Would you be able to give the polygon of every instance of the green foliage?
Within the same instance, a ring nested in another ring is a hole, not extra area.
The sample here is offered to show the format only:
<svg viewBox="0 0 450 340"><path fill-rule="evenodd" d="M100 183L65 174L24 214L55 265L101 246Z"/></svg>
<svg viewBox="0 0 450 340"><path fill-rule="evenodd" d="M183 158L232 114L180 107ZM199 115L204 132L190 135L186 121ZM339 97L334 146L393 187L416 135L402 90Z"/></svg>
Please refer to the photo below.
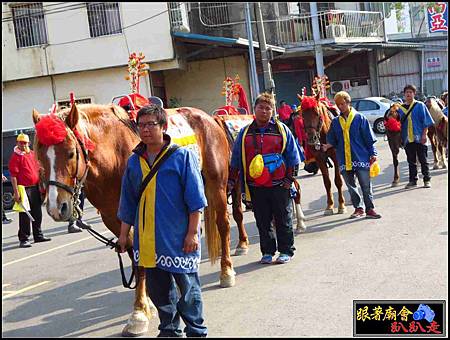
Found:
<svg viewBox="0 0 450 340"><path fill-rule="evenodd" d="M176 108L181 107L181 99L176 97L170 97L168 104L168 108Z"/></svg>

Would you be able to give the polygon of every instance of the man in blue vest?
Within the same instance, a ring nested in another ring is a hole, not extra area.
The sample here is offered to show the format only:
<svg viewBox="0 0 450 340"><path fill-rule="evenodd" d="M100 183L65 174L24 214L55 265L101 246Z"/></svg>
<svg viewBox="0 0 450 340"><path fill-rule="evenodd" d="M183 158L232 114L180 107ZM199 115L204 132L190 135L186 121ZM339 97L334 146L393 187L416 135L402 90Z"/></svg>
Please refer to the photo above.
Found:
<svg viewBox="0 0 450 340"><path fill-rule="evenodd" d="M229 189L233 187L240 173L245 194L247 200L251 199L254 214L260 237L260 249L262 254L261 263L266 264L272 263L272 258L278 249L279 255L276 262L282 264L289 262L294 254L294 235L292 225L292 205L290 201L290 188L294 179L293 175L294 167L300 163L300 159L298 151L293 135L287 126L279 121L273 119L275 104L272 94L264 93L257 97L254 108L255 118L253 122L239 132L233 148L229 179ZM272 219L275 219L276 235L272 226Z"/></svg>
<svg viewBox="0 0 450 340"><path fill-rule="evenodd" d="M402 127L401 133L409 167L409 183L404 187L407 189L417 187L418 174L417 169L417 159L419 160L425 188L431 188L430 182L431 178L427 158L427 146L426 144L428 127L432 126L434 122L424 102L416 101L415 97L417 90L414 85L406 85L404 89L404 103L400 106L398 111Z"/></svg>
<svg viewBox="0 0 450 340"><path fill-rule="evenodd" d="M146 282L150 298L157 308L160 321L158 337L182 337L180 326L181 317L186 325L185 330L187 337L205 337L208 329L204 324L201 290L198 273L200 261L200 224L201 212L207 204L199 165L194 153L185 148L177 148L171 141L170 136L165 133L168 127L167 113L158 105L152 104L142 107L137 114L137 124L142 142L137 145L129 159L122 180L122 186L118 214L118 218L122 221L119 239L120 252L124 252L130 228L134 225L134 259L137 264L146 268ZM141 184L151 170L158 169L145 188L141 188Z"/></svg>
<svg viewBox="0 0 450 340"><path fill-rule="evenodd" d="M374 209L373 192L370 176L370 166L376 161L377 151L374 144L377 140L366 117L359 113L351 107L351 97L346 91L340 91L335 96L334 100L339 109L341 114L333 119L327 137L327 143L322 146L324 151L331 147L335 147L337 156L339 163L339 169L348 188L355 211L350 217L351 219L364 217L375 219L382 218ZM362 200L356 185L355 177L357 177L363 193L363 198Z"/></svg>

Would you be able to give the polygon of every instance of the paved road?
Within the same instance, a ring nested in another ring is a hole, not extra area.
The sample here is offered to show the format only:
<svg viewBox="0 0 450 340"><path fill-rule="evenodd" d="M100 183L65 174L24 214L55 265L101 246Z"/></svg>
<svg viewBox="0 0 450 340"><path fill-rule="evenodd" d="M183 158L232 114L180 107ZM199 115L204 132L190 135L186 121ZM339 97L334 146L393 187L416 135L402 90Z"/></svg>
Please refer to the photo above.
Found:
<svg viewBox="0 0 450 340"><path fill-rule="evenodd" d="M252 213L246 212L244 218L252 244L248 256L233 257L237 277L235 288L222 289L218 286L219 264L211 266L205 256L200 273L204 299L206 323L211 336L225 337L232 336L260 337L283 336L352 336L352 300L357 299L448 299L448 185L447 170L432 170L432 188L402 189L407 180L407 163L403 151L400 156L402 186L391 189L392 171L391 158L386 141L379 137L378 146L382 173L374 181L375 208L383 215L383 219L348 221L348 215L354 210L348 205L348 213L344 215L322 216L326 198L320 175L312 176L301 171L300 179L303 190L303 204L308 226L308 232L295 237L297 252L292 262L286 265L260 265L258 261L260 257L257 231ZM2 335L8 337L118 337L132 309L134 292L122 288L116 255L85 232L76 234L67 234L67 224L54 222L45 214L43 228L46 236L53 237L51 242L36 244L26 250L17 247L18 216L12 212L7 215L15 219L12 224L2 226L2 266L3 272ZM106 236L113 237L102 223L94 208L88 204L85 219ZM156 336L158 321L153 319L147 336ZM232 246L236 245L237 231L232 227Z"/></svg>

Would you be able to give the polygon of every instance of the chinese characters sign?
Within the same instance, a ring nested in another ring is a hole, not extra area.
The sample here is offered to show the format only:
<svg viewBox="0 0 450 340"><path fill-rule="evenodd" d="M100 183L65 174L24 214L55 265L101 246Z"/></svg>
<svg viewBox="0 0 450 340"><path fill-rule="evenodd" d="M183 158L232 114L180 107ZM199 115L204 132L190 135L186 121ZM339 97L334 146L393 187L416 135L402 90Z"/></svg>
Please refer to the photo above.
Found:
<svg viewBox="0 0 450 340"><path fill-rule="evenodd" d="M446 333L445 328L445 301L375 301L354 301L353 317L354 331L354 336L399 335L412 335L421 336L431 335L441 337L445 337Z"/></svg>
<svg viewBox="0 0 450 340"><path fill-rule="evenodd" d="M430 33L441 32L448 32L448 4L443 2L439 2L432 5L427 8L428 26Z"/></svg>

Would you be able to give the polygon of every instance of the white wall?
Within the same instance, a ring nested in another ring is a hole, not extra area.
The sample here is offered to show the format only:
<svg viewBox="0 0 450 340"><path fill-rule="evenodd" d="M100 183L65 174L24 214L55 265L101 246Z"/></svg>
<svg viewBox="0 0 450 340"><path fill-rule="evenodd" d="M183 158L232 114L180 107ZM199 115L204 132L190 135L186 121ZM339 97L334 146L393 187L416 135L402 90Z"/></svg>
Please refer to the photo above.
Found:
<svg viewBox="0 0 450 340"><path fill-rule="evenodd" d="M119 4L122 28L129 26L152 16L162 13L162 14L139 24L125 29L122 34L90 38L88 19L86 8L45 15L48 36L47 61L46 63L46 53L43 47L32 47L17 49L15 41L14 28L12 21L2 22L2 40L3 46L2 81L7 81L48 75L118 66L127 64L129 53L127 49L127 44L131 52L143 52L146 57L145 61L153 62L173 59L174 57L168 12L163 13L167 8L167 2L146 3L148 2L130 3L123 2ZM2 17L11 15L10 9L7 3L2 3ZM82 41L65 44L60 43L82 39L87 39ZM45 3L46 7L52 3Z"/></svg>
<svg viewBox="0 0 450 340"><path fill-rule="evenodd" d="M48 109L52 106L53 100L52 87L50 77L42 77L38 78L3 83L3 108L2 113L3 131L7 130L32 127L33 123L31 117L32 109L35 108L41 113L48 113ZM73 91L76 98L93 97L93 102L101 104L110 104L112 97L130 93L129 84L124 78L127 72L125 67L107 69L73 73L54 76L56 101L69 100L69 93ZM146 96L150 94L149 90L146 86L145 78L141 78L141 89L140 93Z"/></svg>

